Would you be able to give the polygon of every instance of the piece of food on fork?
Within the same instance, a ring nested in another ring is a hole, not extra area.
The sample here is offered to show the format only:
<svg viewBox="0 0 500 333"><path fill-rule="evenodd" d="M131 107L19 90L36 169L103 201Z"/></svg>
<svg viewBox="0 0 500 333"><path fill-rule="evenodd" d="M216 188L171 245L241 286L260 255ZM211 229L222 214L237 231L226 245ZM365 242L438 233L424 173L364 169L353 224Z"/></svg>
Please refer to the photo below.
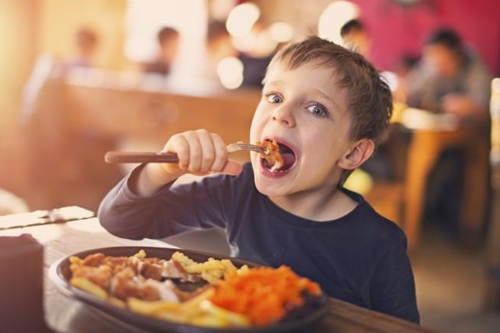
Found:
<svg viewBox="0 0 500 333"><path fill-rule="evenodd" d="M261 155L267 162L271 166L270 171L274 172L277 171L284 166L284 160L280 152L279 146L276 140L266 140L264 141L257 141L255 145L262 147L266 149L266 153Z"/></svg>

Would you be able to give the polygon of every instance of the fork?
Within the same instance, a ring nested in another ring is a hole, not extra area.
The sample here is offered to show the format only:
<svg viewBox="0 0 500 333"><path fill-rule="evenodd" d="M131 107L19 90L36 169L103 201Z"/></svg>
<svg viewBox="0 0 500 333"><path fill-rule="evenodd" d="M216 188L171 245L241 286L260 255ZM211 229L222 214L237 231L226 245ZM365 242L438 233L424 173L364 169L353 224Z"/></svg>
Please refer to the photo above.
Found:
<svg viewBox="0 0 500 333"><path fill-rule="evenodd" d="M248 143L238 142L230 144L227 147L228 153L232 153L240 151L252 151L267 155L271 154L268 150L263 147Z"/></svg>
<svg viewBox="0 0 500 333"><path fill-rule="evenodd" d="M104 158L107 163L178 163L179 161L177 154L168 152L146 152L124 151L108 151ZM227 149L228 153L234 153L240 151L252 151L268 155L270 154L265 148L249 143L238 142L227 145Z"/></svg>

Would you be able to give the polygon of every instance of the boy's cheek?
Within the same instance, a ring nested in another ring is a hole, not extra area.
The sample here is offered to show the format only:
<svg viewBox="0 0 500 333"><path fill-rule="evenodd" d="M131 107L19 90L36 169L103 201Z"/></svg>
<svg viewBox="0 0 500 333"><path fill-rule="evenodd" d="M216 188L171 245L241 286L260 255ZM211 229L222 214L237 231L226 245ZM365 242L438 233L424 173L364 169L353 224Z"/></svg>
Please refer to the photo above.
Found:
<svg viewBox="0 0 500 333"><path fill-rule="evenodd" d="M250 129L250 141L251 143L255 143L255 141L260 141L260 139L263 127L265 123L261 119L255 118L254 119L252 122Z"/></svg>

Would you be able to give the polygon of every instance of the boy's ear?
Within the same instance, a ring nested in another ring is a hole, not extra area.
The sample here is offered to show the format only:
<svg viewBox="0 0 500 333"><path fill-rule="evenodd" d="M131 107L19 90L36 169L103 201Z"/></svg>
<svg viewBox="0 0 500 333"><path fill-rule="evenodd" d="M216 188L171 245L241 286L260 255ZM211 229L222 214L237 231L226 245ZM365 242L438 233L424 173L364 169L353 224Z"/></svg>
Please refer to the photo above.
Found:
<svg viewBox="0 0 500 333"><path fill-rule="evenodd" d="M346 153L339 159L338 164L340 167L346 170L353 170L357 168L370 158L374 151L375 147L373 140L367 139L363 139L354 143Z"/></svg>

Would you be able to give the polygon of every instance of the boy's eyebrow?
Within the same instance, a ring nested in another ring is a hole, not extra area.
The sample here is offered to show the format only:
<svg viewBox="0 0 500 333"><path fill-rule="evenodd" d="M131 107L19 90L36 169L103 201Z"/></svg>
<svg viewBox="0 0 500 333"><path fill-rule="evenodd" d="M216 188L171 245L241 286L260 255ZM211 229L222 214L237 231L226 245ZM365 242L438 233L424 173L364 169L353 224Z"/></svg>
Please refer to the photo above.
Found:
<svg viewBox="0 0 500 333"><path fill-rule="evenodd" d="M267 81L265 78L263 81L263 83L266 85L274 85L279 86L284 84L285 82L286 81L280 80Z"/></svg>
<svg viewBox="0 0 500 333"><path fill-rule="evenodd" d="M311 90L315 92L315 93L320 95L322 98L326 99L336 106L339 110L343 110L343 108L339 105L337 101L333 99L328 95L324 93L321 90L313 88Z"/></svg>
<svg viewBox="0 0 500 333"><path fill-rule="evenodd" d="M310 90L312 90L316 93L320 95L324 98L336 104L334 100L329 97L331 96L329 96L321 91L321 90L313 88Z"/></svg>

